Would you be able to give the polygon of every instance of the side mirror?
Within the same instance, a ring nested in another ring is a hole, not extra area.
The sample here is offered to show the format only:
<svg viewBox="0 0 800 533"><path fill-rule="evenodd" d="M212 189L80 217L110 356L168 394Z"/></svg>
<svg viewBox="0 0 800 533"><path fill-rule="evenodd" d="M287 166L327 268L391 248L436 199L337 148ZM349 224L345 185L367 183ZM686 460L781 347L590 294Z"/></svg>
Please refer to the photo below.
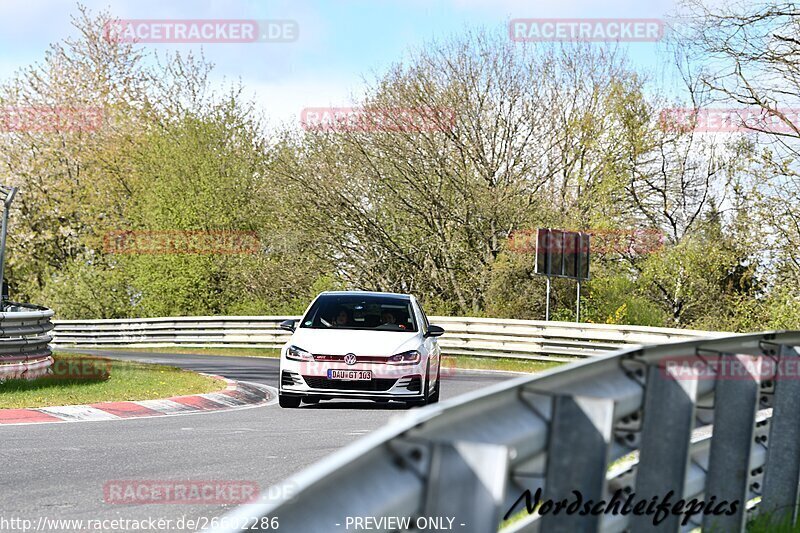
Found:
<svg viewBox="0 0 800 533"><path fill-rule="evenodd" d="M430 325L426 336L433 337L438 337L445 333L444 329L438 326L434 325Z"/></svg>
<svg viewBox="0 0 800 533"><path fill-rule="evenodd" d="M286 331L294 332L295 330L295 325L294 327L295 321L293 320L284 320L279 324L279 328L283 330L288 330Z"/></svg>

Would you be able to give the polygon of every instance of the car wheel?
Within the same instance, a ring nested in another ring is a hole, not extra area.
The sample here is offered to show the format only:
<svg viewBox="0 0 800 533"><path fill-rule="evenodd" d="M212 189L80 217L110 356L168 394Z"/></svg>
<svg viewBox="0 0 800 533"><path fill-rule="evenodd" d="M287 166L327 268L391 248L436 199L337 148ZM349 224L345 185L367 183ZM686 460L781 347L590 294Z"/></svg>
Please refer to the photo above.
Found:
<svg viewBox="0 0 800 533"><path fill-rule="evenodd" d="M298 408L301 402L301 398L297 396L290 396L284 395L279 393L279 403L280 407L285 408Z"/></svg>
<svg viewBox="0 0 800 533"><path fill-rule="evenodd" d="M433 404L438 403L440 395L440 387L441 383L440 378L440 372L441 371L437 370L437 375L435 387L434 392L428 397L427 404Z"/></svg>

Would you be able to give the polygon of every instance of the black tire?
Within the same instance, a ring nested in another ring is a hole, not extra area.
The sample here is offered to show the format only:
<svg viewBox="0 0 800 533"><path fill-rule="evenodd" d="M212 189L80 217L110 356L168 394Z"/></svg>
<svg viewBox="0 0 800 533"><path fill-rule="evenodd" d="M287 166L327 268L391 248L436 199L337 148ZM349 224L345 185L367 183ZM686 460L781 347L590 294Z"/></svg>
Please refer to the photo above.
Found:
<svg viewBox="0 0 800 533"><path fill-rule="evenodd" d="M441 383L440 378L440 367L437 371L437 375L435 388L433 393L428 397L427 404L433 404L438 403L440 396L440 387Z"/></svg>
<svg viewBox="0 0 800 533"><path fill-rule="evenodd" d="M280 407L285 408L296 408L300 406L301 400L300 396L290 396L284 395L279 393L279 403Z"/></svg>

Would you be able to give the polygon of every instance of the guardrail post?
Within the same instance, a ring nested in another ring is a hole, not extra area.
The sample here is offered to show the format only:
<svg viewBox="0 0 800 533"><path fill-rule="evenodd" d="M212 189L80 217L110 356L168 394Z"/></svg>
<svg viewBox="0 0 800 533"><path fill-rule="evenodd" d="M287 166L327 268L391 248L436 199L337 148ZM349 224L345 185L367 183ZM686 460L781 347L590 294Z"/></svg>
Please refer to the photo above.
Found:
<svg viewBox="0 0 800 533"><path fill-rule="evenodd" d="M672 503L682 498L689 458L689 444L694 423L698 384L696 375L683 376L678 380L667 368L651 365L647 372L640 454L636 477L636 491L637 499L649 500L654 497L663 498L672 490ZM631 531L649 531L655 529L653 515L635 515L631 516ZM659 531L678 531L681 516L669 513L657 527Z"/></svg>
<svg viewBox="0 0 800 533"><path fill-rule="evenodd" d="M454 443L433 443L425 506L424 517L431 518L441 517L454 519L452 529L465 533L496 531L500 522L509 465L509 449L505 446L468 442L456 442Z"/></svg>
<svg viewBox="0 0 800 533"><path fill-rule="evenodd" d="M550 424L544 499L556 502L567 499L570 504L577 500L573 491L578 491L584 500L575 507L580 507L589 500L601 501L605 486L608 456L612 433L614 409L614 400L558 395L553 398L553 414ZM558 512L541 513L542 526L540 530L550 532L597 531L602 516L590 514L583 516L576 512L567 513L564 509Z"/></svg>
<svg viewBox="0 0 800 533"><path fill-rule="evenodd" d="M800 376L797 372L800 368L800 354L797 347L781 346L780 350L778 370L776 374L773 402L773 411L767 447L767 458L765 468L763 493L759 513L782 513L789 516L793 524L797 517L798 487L800 480ZM777 522L781 517L775 516Z"/></svg>
<svg viewBox="0 0 800 533"><path fill-rule="evenodd" d="M758 402L760 382L757 376L751 374L733 379L731 375L716 380L714 398L714 426L710 449L709 467L705 490L706 501L713 496L718 501L739 502L737 512L731 515L703 515L703 529L709 531L741 531L744 527L751 453L754 442L755 424ZM742 362L742 368L746 368L742 356L731 354L721 354L721 357L733 362L735 358Z"/></svg>

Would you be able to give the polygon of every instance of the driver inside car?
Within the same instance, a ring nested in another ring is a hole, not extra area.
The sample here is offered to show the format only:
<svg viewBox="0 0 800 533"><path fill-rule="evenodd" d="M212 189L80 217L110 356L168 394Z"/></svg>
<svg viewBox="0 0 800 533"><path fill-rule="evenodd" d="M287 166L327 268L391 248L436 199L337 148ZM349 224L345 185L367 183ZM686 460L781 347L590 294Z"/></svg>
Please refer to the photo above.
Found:
<svg viewBox="0 0 800 533"><path fill-rule="evenodd" d="M333 325L342 327L350 324L350 316L346 308L340 307L334 320Z"/></svg>

